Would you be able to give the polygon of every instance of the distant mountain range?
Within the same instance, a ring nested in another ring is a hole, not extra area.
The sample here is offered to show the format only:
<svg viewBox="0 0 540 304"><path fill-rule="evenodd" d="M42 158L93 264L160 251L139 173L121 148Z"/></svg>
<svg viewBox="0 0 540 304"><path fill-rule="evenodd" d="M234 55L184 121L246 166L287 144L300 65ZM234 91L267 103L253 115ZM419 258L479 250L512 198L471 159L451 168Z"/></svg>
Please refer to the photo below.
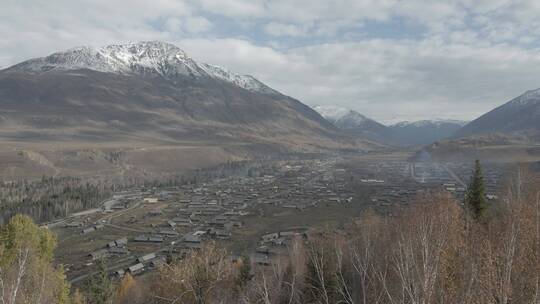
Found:
<svg viewBox="0 0 540 304"><path fill-rule="evenodd" d="M284 95L251 76L236 74L218 66L197 62L174 44L151 41L121 45L111 45L100 48L81 47L26 61L0 71L0 139L12 141L84 141L97 142L126 140L131 141L145 140L167 142L210 140L214 142L224 141L253 142L278 145L289 148L302 149L309 146L314 149L345 146L352 147L355 143L342 137L336 128L308 106L293 98Z"/></svg>
<svg viewBox="0 0 540 304"><path fill-rule="evenodd" d="M388 127L353 110L343 108L330 106L317 106L313 108L327 120L346 134L382 143L391 143L394 136L393 131Z"/></svg>
<svg viewBox="0 0 540 304"><path fill-rule="evenodd" d="M455 141L487 145L491 142L498 145L502 143L518 142L523 143L527 142L536 143L540 142L540 89L528 91L517 97L470 122L438 119L409 122L402 122L386 126L362 115L355 111L338 107L320 106L314 108L330 122L348 134L393 145L409 146L424 145L443 140L450 141ZM459 139L468 139L464 141Z"/></svg>
<svg viewBox="0 0 540 304"><path fill-rule="evenodd" d="M0 176L25 176L29 171L36 176L78 172L83 163L89 175L96 170L108 171L113 163L122 175L139 166L147 168L138 173L147 176L149 167L160 174L165 170L173 172L188 167L194 167L274 152L318 152L332 150L366 150L382 148L386 145L401 146L417 146L438 142L443 151L445 142L481 144L511 142L517 136L518 140L540 142L540 90L530 91L467 124L461 121L435 120L404 122L386 126L353 110L324 106L312 108L293 98L285 95L249 75L240 75L218 66L197 62L174 44L152 41L108 46L100 48L80 47L25 61L0 71ZM186 166L173 166L182 163Z"/></svg>
<svg viewBox="0 0 540 304"><path fill-rule="evenodd" d="M402 122L389 126L394 132L396 137L395 142L401 145L424 145L452 136L455 132L463 127L468 122L457 120L453 120L436 119L432 120L423 120L411 122Z"/></svg>
<svg viewBox="0 0 540 304"><path fill-rule="evenodd" d="M387 144L404 146L425 145L452 135L467 122L455 120L443 120L439 119L433 120L426 120L410 122L401 122L390 126L386 126L353 110L338 107L328 106L317 106L313 108L330 122L348 134Z"/></svg>

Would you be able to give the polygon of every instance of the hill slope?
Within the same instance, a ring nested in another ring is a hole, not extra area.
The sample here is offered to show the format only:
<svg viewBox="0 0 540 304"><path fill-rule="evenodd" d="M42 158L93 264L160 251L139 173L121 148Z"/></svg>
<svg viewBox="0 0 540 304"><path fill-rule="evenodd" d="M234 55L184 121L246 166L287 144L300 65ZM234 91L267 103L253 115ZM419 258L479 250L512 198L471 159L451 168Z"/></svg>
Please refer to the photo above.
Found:
<svg viewBox="0 0 540 304"><path fill-rule="evenodd" d="M491 134L495 133L529 135L533 139L538 140L540 131L540 89L529 91L494 109L466 125L455 134L455 137L465 137L469 136Z"/></svg>
<svg viewBox="0 0 540 304"><path fill-rule="evenodd" d="M540 160L540 149L538 144L540 140L540 89L529 91L492 110L466 125L455 133L452 138L431 145L428 149L434 158L445 161L472 161L477 158L486 161L509 162L532 162Z"/></svg>

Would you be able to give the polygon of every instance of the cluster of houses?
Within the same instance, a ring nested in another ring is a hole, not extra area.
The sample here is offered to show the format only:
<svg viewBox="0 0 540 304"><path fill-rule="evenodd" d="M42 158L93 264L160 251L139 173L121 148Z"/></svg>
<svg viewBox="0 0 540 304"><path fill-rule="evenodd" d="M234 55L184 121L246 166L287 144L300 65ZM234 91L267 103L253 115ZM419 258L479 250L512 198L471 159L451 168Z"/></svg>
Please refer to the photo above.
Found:
<svg viewBox="0 0 540 304"><path fill-rule="evenodd" d="M166 263L166 258L155 253L148 253L137 258L135 263L125 269L120 269L115 272L115 275L120 278L124 276L126 272L132 275L138 275L149 269L156 269L160 267Z"/></svg>
<svg viewBox="0 0 540 304"><path fill-rule="evenodd" d="M93 260L98 260L106 258L112 255L128 255L129 251L127 247L128 243L127 237L125 237L109 242L105 247L89 253L89 257Z"/></svg>
<svg viewBox="0 0 540 304"><path fill-rule="evenodd" d="M441 164L433 162L413 162L391 161L366 163L359 175L364 176L358 182L370 187L371 191L370 201L375 205L382 206L392 206L405 204L417 198L418 195L430 190L444 190L450 193L459 200L463 199L466 193L466 185L472 173L472 164L461 164L455 163ZM486 196L488 200L494 200L498 198L496 194L502 174L501 168L490 165L485 167L484 174L487 195Z"/></svg>
<svg viewBox="0 0 540 304"><path fill-rule="evenodd" d="M116 220L111 223L111 229L124 229L131 232L124 237L110 242L104 247L88 253L89 260L107 259L112 269L118 269L117 275L121 276L127 272L137 274L156 267L165 261L165 256L182 257L190 251L200 249L206 240L233 240L235 230L243 226L242 217L258 210L263 203L285 208L292 208L300 211L324 203L344 204L353 202L353 194L346 185L348 177L345 169L336 169L334 160L314 160L309 163L302 161L292 161L288 164L276 167L273 171L265 170L264 174L251 174L251 176L238 176L216 179L206 183L192 184L168 188L125 191L117 194L104 207L106 213L126 214L121 221ZM290 241L298 233L288 232L281 232L263 238L254 258L255 263L263 264ZM82 230L83 235L101 229L103 225L99 223ZM134 262L126 267L125 262L131 259ZM127 214L122 210L131 207ZM133 243L128 250L128 240Z"/></svg>
<svg viewBox="0 0 540 304"><path fill-rule="evenodd" d="M106 227L102 224L98 224L96 225L95 225L85 228L81 230L81 234L88 234L104 228Z"/></svg>
<svg viewBox="0 0 540 304"><path fill-rule="evenodd" d="M443 165L428 162L418 163L399 161L371 161L352 168L339 168L336 159L280 162L280 165L243 176L231 176L197 184L189 184L168 189L139 189L117 193L104 207L105 212L119 212L131 206L129 212L137 209L138 215L132 214L130 219L116 225L125 225L126 231L137 231L126 236L110 242L105 246L87 254L91 260L120 257L116 275L122 276L127 272L135 275L160 266L171 256L182 258L190 251L200 249L206 240L234 240L235 230L243 226L243 217L251 213L264 212L262 207L267 204L296 212L300 212L321 204L355 204L356 190L366 194L366 201L376 206L386 206L405 205L429 189L443 189L457 196L464 195L466 189L460 179L466 182L472 167L453 164ZM270 265L296 238L308 237L301 231L282 231L263 235L250 257L253 264ZM496 199L495 190L501 176L500 170L487 168L485 172L489 199ZM83 228L85 224L72 220L65 227L77 228L83 234L88 234L104 228L100 223ZM128 251L128 240L133 243ZM130 259L131 263L127 267L125 261ZM451 169L459 178L450 173ZM145 213L141 217L140 209Z"/></svg>
<svg viewBox="0 0 540 304"><path fill-rule="evenodd" d="M307 235L305 232L293 231L282 231L280 232L270 233L261 236L258 246L255 251L250 256L252 263L263 266L268 266L275 262L280 255L287 254L287 248L295 241L301 239L307 239Z"/></svg>

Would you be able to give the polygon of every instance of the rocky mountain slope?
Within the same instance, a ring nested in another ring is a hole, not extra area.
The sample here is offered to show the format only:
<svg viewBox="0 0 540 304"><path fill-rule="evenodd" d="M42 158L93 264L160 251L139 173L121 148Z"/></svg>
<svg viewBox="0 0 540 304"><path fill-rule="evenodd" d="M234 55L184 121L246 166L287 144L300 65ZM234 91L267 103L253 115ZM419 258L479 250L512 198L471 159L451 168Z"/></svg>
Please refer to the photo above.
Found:
<svg viewBox="0 0 540 304"><path fill-rule="evenodd" d="M454 137L458 138L460 137L475 136L498 133L509 135L527 136L536 141L540 139L540 89L528 91L523 94L500 106L485 114L466 125L456 133Z"/></svg>
<svg viewBox="0 0 540 304"><path fill-rule="evenodd" d="M540 143L540 89L529 91L492 110L469 123L455 133L452 137L429 146L428 151L437 159L443 161L472 161L477 158L485 161L504 162L534 162L540 160L540 149L538 143Z"/></svg>
<svg viewBox="0 0 540 304"><path fill-rule="evenodd" d="M63 173L62 164L81 164L78 149L98 149L97 155L127 155L122 151L136 151L127 154L137 155L137 162L125 165L130 168L151 163L177 164L186 159L185 151L197 151L197 164L211 163L270 152L309 152L333 149L370 149L371 144L346 137L314 110L295 99L282 94L251 76L235 74L220 67L196 62L175 45L159 42L143 42L132 44L107 46L99 49L84 47L56 53L46 57L29 60L0 71L0 143L9 148L10 163L4 164L0 161L0 176L5 172L19 172L19 167L34 168L25 164L13 167L11 161L27 162L32 160L15 151L21 147L54 158L47 168L55 167ZM156 152L158 147L167 147L167 153ZM173 165L164 168L159 164L160 169L178 168Z"/></svg>
<svg viewBox="0 0 540 304"><path fill-rule="evenodd" d="M158 42L142 42L135 44L106 46L100 49L82 47L23 62L0 72L1 137L16 140L66 140L110 140L143 138L160 139L167 141L207 139L229 139L253 141L302 144L320 147L336 138L336 129L314 111L297 100L279 93L250 76L235 74L216 66L197 63L175 45Z"/></svg>

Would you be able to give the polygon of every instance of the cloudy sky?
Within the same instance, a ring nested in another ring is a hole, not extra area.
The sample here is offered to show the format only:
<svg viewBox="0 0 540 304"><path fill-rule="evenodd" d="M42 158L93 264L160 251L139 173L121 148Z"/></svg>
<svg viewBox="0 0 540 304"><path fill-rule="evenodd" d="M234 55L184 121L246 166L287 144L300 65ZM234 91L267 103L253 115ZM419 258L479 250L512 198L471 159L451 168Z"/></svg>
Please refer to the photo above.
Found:
<svg viewBox="0 0 540 304"><path fill-rule="evenodd" d="M113 43L135 42L143 40L162 40L176 44L197 60L220 65L239 73L251 74L269 85L310 105L333 105L351 108L384 122L435 118L472 119L529 89L540 88L540 1L536 0L222 0L54 0L1 0L0 19L0 68L33 57L44 56L55 51L82 45L100 46Z"/></svg>

